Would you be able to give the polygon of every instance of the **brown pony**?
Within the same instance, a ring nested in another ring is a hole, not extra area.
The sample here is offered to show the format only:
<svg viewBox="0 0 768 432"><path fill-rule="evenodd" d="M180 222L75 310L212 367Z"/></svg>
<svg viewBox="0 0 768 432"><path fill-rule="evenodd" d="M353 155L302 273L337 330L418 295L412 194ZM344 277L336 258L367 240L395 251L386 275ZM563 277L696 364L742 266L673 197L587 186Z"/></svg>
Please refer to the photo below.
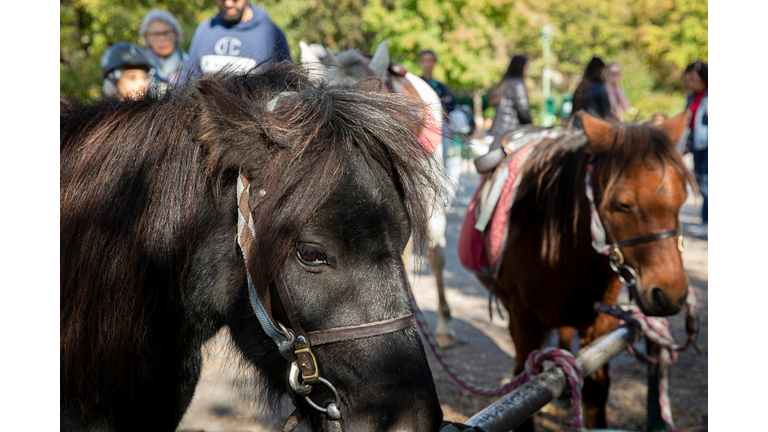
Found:
<svg viewBox="0 0 768 432"><path fill-rule="evenodd" d="M582 346L616 327L616 318L593 312L595 302L615 303L622 284L610 267L608 256L598 253L592 245L590 204L586 195L585 179L591 163L594 173L595 205L607 233L607 241L613 243L623 240L678 229L678 213L687 196L686 183L694 184L675 147L685 127L687 116L682 114L671 119L659 128L643 125L624 124L615 126L582 114L583 132L564 132L561 137L544 141L533 148L521 171L522 177L509 215L508 236L494 292L510 313L509 329L516 348L515 375L523 371L525 360L532 351L540 348L549 330L565 327L561 332L561 348L569 349L573 329L578 331ZM621 248L625 261L637 274L637 284L630 294L646 314L664 316L678 313L685 300L688 283L676 234ZM583 390L586 428L606 427L605 405L609 387L608 364L586 378ZM532 418L517 430L533 430ZM486 286L491 286L491 279L480 278Z"/></svg>

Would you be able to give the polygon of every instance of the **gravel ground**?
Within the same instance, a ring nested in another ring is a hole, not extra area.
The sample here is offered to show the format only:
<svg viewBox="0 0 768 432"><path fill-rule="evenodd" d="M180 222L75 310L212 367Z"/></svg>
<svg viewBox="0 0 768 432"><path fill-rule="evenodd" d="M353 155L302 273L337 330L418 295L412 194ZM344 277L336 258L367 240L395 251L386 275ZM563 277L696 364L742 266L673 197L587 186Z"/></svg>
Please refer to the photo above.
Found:
<svg viewBox="0 0 768 432"><path fill-rule="evenodd" d="M456 201L448 215L445 281L447 298L451 308L459 341L455 347L447 351L447 356L461 374L477 384L489 387L496 386L510 378L514 364L515 350L507 330L506 320L496 315L489 321L487 292L473 276L460 265L456 250L459 230L466 206L479 181L479 177L465 160ZM179 427L178 431L236 431L269 432L281 430L282 422L291 410L287 401L279 414L271 415L259 406L247 403L239 389L249 384L237 371L232 354L226 349L228 336L225 330L205 347L208 354L201 379L191 405ZM708 256L707 240L689 237L691 230L698 222L694 198L690 195L680 215L686 236L684 264L699 302L701 318L701 331L698 342L705 355L700 357L693 351L682 352L671 373L670 396L675 424L681 432L704 431L708 426ZM637 431L646 429L647 367L625 352L611 361L611 386L607 410L609 428ZM463 421L498 399L473 395L456 384L443 370L432 353L427 352L446 421ZM413 288L418 302L431 325L435 325L437 300L434 279L427 264L413 279ZM545 407L534 417L539 431L561 431L573 429L571 409L556 402ZM682 314L669 319L676 340L684 341L684 318Z"/></svg>

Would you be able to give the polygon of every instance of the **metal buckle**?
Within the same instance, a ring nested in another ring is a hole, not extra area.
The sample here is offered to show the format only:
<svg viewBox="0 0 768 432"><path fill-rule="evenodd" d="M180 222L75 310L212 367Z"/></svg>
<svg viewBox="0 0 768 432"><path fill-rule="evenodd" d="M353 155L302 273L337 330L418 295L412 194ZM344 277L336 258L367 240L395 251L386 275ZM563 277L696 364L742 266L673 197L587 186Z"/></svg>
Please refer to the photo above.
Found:
<svg viewBox="0 0 768 432"><path fill-rule="evenodd" d="M611 248L610 259L612 263L616 268L621 267L624 263L624 257L622 253L619 248L620 247L614 246Z"/></svg>
<svg viewBox="0 0 768 432"><path fill-rule="evenodd" d="M308 353L312 360L315 372L314 374L308 376L304 375L304 371L309 365L302 365L301 369L302 371L302 379L306 381L313 381L318 379L319 374L319 370L316 359L313 353L310 348L305 348L294 351L296 355L303 353Z"/></svg>
<svg viewBox="0 0 768 432"><path fill-rule="evenodd" d="M683 242L684 238L682 234L678 236L678 248L681 254L684 252L684 244Z"/></svg>

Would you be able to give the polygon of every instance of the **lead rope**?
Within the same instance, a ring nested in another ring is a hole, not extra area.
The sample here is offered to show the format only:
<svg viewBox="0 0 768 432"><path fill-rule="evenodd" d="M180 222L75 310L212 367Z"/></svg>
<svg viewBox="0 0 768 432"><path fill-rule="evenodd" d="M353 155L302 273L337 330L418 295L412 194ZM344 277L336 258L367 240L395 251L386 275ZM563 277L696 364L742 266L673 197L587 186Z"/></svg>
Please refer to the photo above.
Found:
<svg viewBox="0 0 768 432"><path fill-rule="evenodd" d="M684 345L678 345L672 337L667 318L645 316L636 305L618 305L599 302L594 305L595 311L619 318L619 325L626 323L640 331L649 340L660 346L659 358L654 358L635 350L631 345L626 348L633 357L658 368L659 382L659 399L662 417L669 432L676 432L672 416L671 405L669 397L669 368L678 360L678 352L693 346L700 355L704 354L695 342L699 331L699 317L697 300L693 289L689 286L686 301L686 331L689 337Z"/></svg>
<svg viewBox="0 0 768 432"><path fill-rule="evenodd" d="M577 430L586 431L583 425L583 414L581 390L583 383L583 377L574 355L568 351L555 348L548 348L531 352L526 360L525 369L522 373L512 378L510 382L495 388L488 388L476 385L470 382L458 373L446 357L444 352L438 345L434 334L417 304L410 288L408 292L412 304L417 325L419 331L442 367L452 379L456 381L460 386L474 394L489 397L507 394L521 386L541 373L544 361L549 360L554 362L562 368L565 373L570 389L574 416L574 423Z"/></svg>

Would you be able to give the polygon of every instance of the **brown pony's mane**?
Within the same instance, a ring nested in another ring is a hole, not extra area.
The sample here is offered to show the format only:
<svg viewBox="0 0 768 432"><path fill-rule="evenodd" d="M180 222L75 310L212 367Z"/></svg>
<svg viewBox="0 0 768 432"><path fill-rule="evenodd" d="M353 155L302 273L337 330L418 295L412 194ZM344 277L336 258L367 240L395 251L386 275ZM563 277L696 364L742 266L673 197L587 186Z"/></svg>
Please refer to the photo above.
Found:
<svg viewBox="0 0 768 432"><path fill-rule="evenodd" d="M544 141L533 148L520 173L523 178L515 193L516 197L509 216L509 237L514 240L524 231L539 226L541 235L541 259L553 267L560 261L562 247L573 247L576 242L580 211L587 203L584 184L587 168L591 155L585 151L588 143L586 135L580 131L563 131L560 137ZM695 189L695 183L676 148L665 131L646 124L622 124L614 126L617 134L615 146L611 149L595 155L597 200L600 213L605 212L615 193L617 184L633 164L653 158L661 163L663 170L670 166L684 174L685 181Z"/></svg>
<svg viewBox="0 0 768 432"><path fill-rule="evenodd" d="M89 104L75 101L61 104L60 137L61 162L60 181L61 308L60 313L61 386L83 397L98 392L97 382L113 382L114 391L131 391L133 382L146 379L142 365L149 360L152 332L164 326L187 326L178 318L190 294L188 279L191 266L198 265L201 238L225 212L234 214L235 196L229 194L240 169L251 179L251 187L268 191L253 214L258 237L251 269L255 284L266 284L293 251L301 230L346 178L352 152L360 149L385 168L404 201L416 244L425 248L431 208L441 203L443 192L441 172L419 143L411 124L419 119L406 117L416 102L401 95L371 91L382 88L379 78L364 80L352 87L328 87L310 82L305 73L289 63L264 69L257 67L246 73L223 72L189 86L172 90L160 97L151 94L132 101L105 100ZM93 364L110 364L109 370L90 370ZM232 220L232 250L216 253L233 253L236 220ZM149 322L151 316L164 316L165 323ZM266 104L283 92L271 111Z"/></svg>

